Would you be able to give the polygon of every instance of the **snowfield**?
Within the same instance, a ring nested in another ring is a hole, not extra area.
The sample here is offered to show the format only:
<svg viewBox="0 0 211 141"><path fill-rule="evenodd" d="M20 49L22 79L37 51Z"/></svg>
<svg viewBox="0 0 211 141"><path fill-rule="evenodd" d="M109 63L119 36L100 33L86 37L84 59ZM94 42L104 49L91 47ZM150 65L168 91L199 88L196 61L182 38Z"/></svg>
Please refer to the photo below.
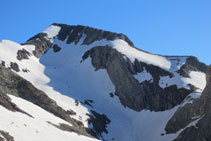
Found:
<svg viewBox="0 0 211 141"><path fill-rule="evenodd" d="M9 96L12 100L17 106L33 116L33 118L24 114L17 112L12 112L8 110L1 106L0 107L0 129L6 131L10 133L10 135L14 137L15 141L49 141L66 141L72 139L72 140L83 141L87 141L96 140L80 135L79 135L73 132L69 132L63 131L59 129L48 123L49 122L59 125L59 123L61 123L70 124L65 121L51 114L39 107L27 101L20 98L18 98L14 96Z"/></svg>

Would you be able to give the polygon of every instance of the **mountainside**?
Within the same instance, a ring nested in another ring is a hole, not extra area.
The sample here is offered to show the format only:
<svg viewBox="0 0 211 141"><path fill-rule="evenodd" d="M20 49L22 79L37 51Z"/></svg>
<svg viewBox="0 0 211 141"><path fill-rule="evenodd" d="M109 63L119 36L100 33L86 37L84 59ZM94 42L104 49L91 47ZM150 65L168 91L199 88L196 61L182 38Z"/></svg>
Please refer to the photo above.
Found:
<svg viewBox="0 0 211 141"><path fill-rule="evenodd" d="M130 39L123 34L119 34L101 30L85 26L72 26L54 23L44 31L29 39L26 43L20 44L7 40L1 40L0 45L0 112L0 140L34 141L41 140L61 141L74 140L100 140L135 141L139 140L148 141L193 140L209 140L211 134L209 126L206 124L211 121L209 117L209 89L210 69L204 64L198 61L197 57L189 56L163 56L150 53L136 48ZM205 76L207 68L207 87Z"/></svg>

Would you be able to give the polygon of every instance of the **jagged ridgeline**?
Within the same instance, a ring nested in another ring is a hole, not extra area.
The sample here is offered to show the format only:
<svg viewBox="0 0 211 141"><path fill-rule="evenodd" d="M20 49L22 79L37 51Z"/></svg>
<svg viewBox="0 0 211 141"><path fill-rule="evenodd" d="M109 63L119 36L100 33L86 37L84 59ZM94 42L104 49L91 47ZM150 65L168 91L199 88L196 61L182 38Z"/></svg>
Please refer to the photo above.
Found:
<svg viewBox="0 0 211 141"><path fill-rule="evenodd" d="M204 95L200 96L206 84L205 75L207 67L204 63L199 62L197 58L192 56L165 56L153 54L136 48L130 39L125 35L97 29L86 26L72 26L54 23L42 32L29 39L26 43L19 44L6 40L1 41L0 46L0 106L0 112L5 114L0 122L0 130L10 136L15 140L89 140L129 140L133 141L140 140L154 141L185 140L195 140L200 138L209 139L210 132L202 133L207 126L203 125L205 121L209 121L208 115L204 116L205 110L197 110L204 102L198 102ZM6 139L5 135L0 133L0 139ZM195 134L195 138L186 134L190 135ZM210 91L206 87L205 91ZM209 99L205 101L209 104ZM198 123L203 119L203 123ZM22 133L27 133L24 137ZM196 126L201 128L194 129ZM15 118L6 118L11 116Z"/></svg>

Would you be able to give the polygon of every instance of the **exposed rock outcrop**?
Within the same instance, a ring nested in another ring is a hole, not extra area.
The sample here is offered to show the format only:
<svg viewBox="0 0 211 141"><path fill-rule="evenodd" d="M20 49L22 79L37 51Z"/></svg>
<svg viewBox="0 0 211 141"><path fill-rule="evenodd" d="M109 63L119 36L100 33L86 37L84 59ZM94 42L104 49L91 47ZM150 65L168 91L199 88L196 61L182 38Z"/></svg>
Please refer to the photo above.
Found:
<svg viewBox="0 0 211 141"><path fill-rule="evenodd" d="M20 70L18 64L15 62L10 62L10 69L15 70L13 71L19 72Z"/></svg>
<svg viewBox="0 0 211 141"><path fill-rule="evenodd" d="M104 39L107 40L113 40L117 38L121 39L126 41L129 45L134 46L133 44L126 35L122 34L119 34L111 32L98 29L86 26L76 25L78 26L72 26L63 24L59 24L55 23L51 25L55 25L61 27L61 29L57 36L58 39L62 41L66 40L67 45L68 44L73 43L77 44L83 36L86 36L82 44L87 45L88 45L96 41ZM46 33L40 33L31 38L25 43L22 45L35 45L35 49L33 52L34 55L39 58L40 57L52 46L52 42L48 38ZM59 46L54 46L54 51L56 52L60 50L58 47Z"/></svg>
<svg viewBox="0 0 211 141"><path fill-rule="evenodd" d="M189 75L190 71L195 71L206 72L206 68L207 68L206 64L199 62L197 58L192 56L190 56L189 58L188 56L186 63L178 70L178 74L179 72L182 76L186 77L190 77Z"/></svg>
<svg viewBox="0 0 211 141"><path fill-rule="evenodd" d="M10 141L14 141L14 137L13 137L7 132L0 130L0 141ZM4 137L1 137L2 136ZM5 139L6 139L7 140L5 140Z"/></svg>
<svg viewBox="0 0 211 141"><path fill-rule="evenodd" d="M18 50L17 55L17 59L20 60L25 59L29 59L30 54L31 55L27 50L23 49L22 50Z"/></svg>
<svg viewBox="0 0 211 141"><path fill-rule="evenodd" d="M93 127L93 131L92 132L97 136L102 138L103 139L102 133L104 132L104 133L108 134L107 128L106 130L108 124L111 122L106 115L97 113L96 111L91 110L90 112L92 113L87 115L91 118L88 121L90 125L91 123Z"/></svg>
<svg viewBox="0 0 211 141"><path fill-rule="evenodd" d="M82 44L87 45L88 45L94 42L94 41L103 40L101 39L109 40L113 40L117 38L121 39L127 42L129 45L134 46L133 44L126 35L122 34L118 34L113 32L106 31L94 28L86 26L76 25L78 26L72 26L63 24L59 24L55 23L51 25L55 25L61 27L61 29L57 37L58 37L59 40L64 41L65 39L67 40L67 44L73 43L77 44L80 40L83 35L85 35L86 36Z"/></svg>
<svg viewBox="0 0 211 141"><path fill-rule="evenodd" d="M74 132L78 134L94 138L98 138L98 137L91 129L87 128L85 130L83 129L78 128L74 126L70 126L66 124L62 124L64 123L57 125L50 122L48 122L48 123L61 130L70 132Z"/></svg>
<svg viewBox="0 0 211 141"><path fill-rule="evenodd" d="M87 130L83 125L83 123L74 119L70 118L70 117L67 111L63 110L62 108L57 105L55 101L51 99L43 92L34 87L30 82L22 78L10 70L0 65L0 105L2 105L8 109L14 111L18 111L24 113L26 113L25 112L18 108L15 104L11 103L9 97L5 94L11 94L15 96L20 97L26 100L31 102L49 112L60 118L65 120L70 123L76 128L79 130L77 131L84 131L80 134L85 134L83 133L88 131Z"/></svg>
<svg viewBox="0 0 211 141"><path fill-rule="evenodd" d="M186 96L194 90L183 89L185 88L179 88L175 85L170 86L163 89L159 86L159 82L160 76L168 76L172 77L174 75L158 67L151 65L146 64L137 60L133 64L129 59L125 60L124 56L116 50L110 47L106 46L97 46L86 52L83 56L83 60L90 56L92 59L92 64L96 70L101 69L106 69L108 73L111 80L115 86L116 95L118 95L122 104L134 110L139 111L143 109L147 109L155 111L162 111L168 109L170 109L179 104L184 100ZM134 77L133 75L139 72L142 72L144 68L153 76L153 82L144 81L140 84Z"/></svg>
<svg viewBox="0 0 211 141"><path fill-rule="evenodd" d="M47 34L45 33L40 33L36 35L28 40L26 43L22 44L23 45L34 45L35 47L35 51L34 49L33 54L38 58L40 58L52 45L51 41L47 38Z"/></svg>
<svg viewBox="0 0 211 141"><path fill-rule="evenodd" d="M184 140L189 141L209 141L211 138L211 125L210 127L211 119L211 111L210 113L211 103L211 67L210 65L207 69L206 74L206 78L207 84L201 95L201 97L193 101L193 103L189 103L184 106L179 108L168 122L165 129L167 133L175 133L179 131L180 129L184 129L181 134L177 137L176 141ZM189 127L187 127L188 125L197 120L199 120L196 124Z"/></svg>
<svg viewBox="0 0 211 141"><path fill-rule="evenodd" d="M32 116L21 109L15 104L11 102L10 96L9 98L6 93L2 92L1 83L0 85L0 105L11 111L16 112L20 112L29 116L32 117Z"/></svg>

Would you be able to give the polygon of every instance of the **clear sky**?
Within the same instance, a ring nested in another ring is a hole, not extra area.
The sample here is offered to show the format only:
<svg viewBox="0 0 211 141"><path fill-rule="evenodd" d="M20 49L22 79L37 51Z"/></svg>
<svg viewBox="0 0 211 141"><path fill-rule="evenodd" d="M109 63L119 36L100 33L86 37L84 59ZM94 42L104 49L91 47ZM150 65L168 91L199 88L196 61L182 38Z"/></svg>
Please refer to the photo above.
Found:
<svg viewBox="0 0 211 141"><path fill-rule="evenodd" d="M119 33L124 33L132 40L136 47L154 53L166 55L190 55L197 56L199 60L207 64L211 64L211 0L0 0L0 40L7 39L20 43L24 42L31 37L44 29L54 22L72 25L86 25Z"/></svg>

